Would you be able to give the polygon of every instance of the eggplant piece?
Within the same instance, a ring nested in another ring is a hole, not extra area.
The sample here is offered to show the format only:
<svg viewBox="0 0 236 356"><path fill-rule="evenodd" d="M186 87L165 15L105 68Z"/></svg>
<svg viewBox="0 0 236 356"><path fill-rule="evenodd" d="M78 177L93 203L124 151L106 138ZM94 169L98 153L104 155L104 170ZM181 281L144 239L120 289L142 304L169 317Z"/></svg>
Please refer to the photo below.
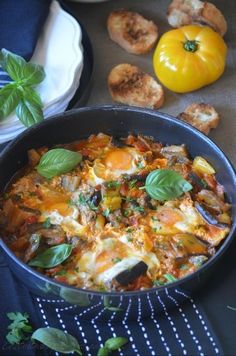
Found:
<svg viewBox="0 0 236 356"><path fill-rule="evenodd" d="M130 175L125 176L125 180L128 181L132 181L136 180L138 182L144 182L146 179L149 173L144 173L140 174L136 174Z"/></svg>
<svg viewBox="0 0 236 356"><path fill-rule="evenodd" d="M195 207L202 217L208 224L213 225L220 228L224 229L228 227L230 226L227 224L218 222L218 221L208 210L207 211L203 205L197 202L195 202Z"/></svg>
<svg viewBox="0 0 236 356"><path fill-rule="evenodd" d="M50 245L57 245L64 242L66 236L64 230L58 225L52 225L48 228L45 228L43 221L38 223L29 224L26 226L26 230L28 234L36 234L40 235L43 239L45 239L47 244Z"/></svg>
<svg viewBox="0 0 236 356"><path fill-rule="evenodd" d="M190 172L189 174L189 178L192 183L194 187L196 187L198 191L207 187L207 183L202 179L195 173L194 172Z"/></svg>
<svg viewBox="0 0 236 356"><path fill-rule="evenodd" d="M146 273L146 272L148 268L147 264L142 261L141 261L132 267L127 269L128 270L123 271L114 277L114 279L117 283L121 285L126 286L140 276Z"/></svg>
<svg viewBox="0 0 236 356"><path fill-rule="evenodd" d="M114 145L116 147L121 148L125 146L126 146L126 145L122 139L123 138L121 138L117 136L113 136L112 139L112 143L111 141L112 145Z"/></svg>
<svg viewBox="0 0 236 356"><path fill-rule="evenodd" d="M100 203L102 199L102 195L100 190L96 191L95 191L92 196L91 196L89 200L92 205L96 207L98 207L98 206Z"/></svg>
<svg viewBox="0 0 236 356"><path fill-rule="evenodd" d="M40 243L41 236L39 234L33 233L35 234L32 234L29 240L30 245L27 249L25 253L24 260L25 264L26 263L31 259L34 257L36 251L38 250Z"/></svg>

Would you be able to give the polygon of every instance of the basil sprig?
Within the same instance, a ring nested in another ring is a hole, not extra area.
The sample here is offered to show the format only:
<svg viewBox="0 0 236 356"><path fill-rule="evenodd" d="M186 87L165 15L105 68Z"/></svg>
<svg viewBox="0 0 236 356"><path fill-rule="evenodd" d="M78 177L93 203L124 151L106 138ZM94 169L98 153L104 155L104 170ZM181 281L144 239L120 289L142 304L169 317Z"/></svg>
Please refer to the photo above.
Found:
<svg viewBox="0 0 236 356"><path fill-rule="evenodd" d="M75 352L79 355L82 356L82 352L79 344L75 337L56 328L50 327L46 328L40 328L38 329L33 333L31 338L38 341L42 343L51 349L58 352L64 353L68 353Z"/></svg>
<svg viewBox="0 0 236 356"><path fill-rule="evenodd" d="M128 343L128 339L124 337L115 337L107 339L103 347L101 347L98 351L97 356L108 356L112 351L116 351L117 350L123 346L127 343Z"/></svg>
<svg viewBox="0 0 236 356"><path fill-rule="evenodd" d="M145 182L145 186L139 189L145 189L150 197L156 200L162 201L174 199L180 196L185 192L192 190L192 185L187 181L178 173L172 170L164 169L158 169L149 173L147 177Z"/></svg>
<svg viewBox="0 0 236 356"><path fill-rule="evenodd" d="M80 153L61 148L55 148L57 149L52 149L45 153L41 158L39 163L37 167L36 167L39 174L49 179L54 177L63 173L66 173L72 170L82 159L82 157Z"/></svg>
<svg viewBox="0 0 236 356"><path fill-rule="evenodd" d="M32 266L43 268L52 268L60 264L66 260L70 255L72 251L72 245L68 244L59 244L61 245L54 246L49 248L43 252L39 254L28 263L31 267Z"/></svg>
<svg viewBox="0 0 236 356"><path fill-rule="evenodd" d="M13 81L0 89L0 100L1 104L0 109L0 120L2 120L11 114L15 110L16 114L21 122L27 127L43 120L42 102L34 87L43 81L45 77L45 72L42 66L35 64L26 62L23 58L3 48L0 53L0 64L3 68L6 71Z"/></svg>

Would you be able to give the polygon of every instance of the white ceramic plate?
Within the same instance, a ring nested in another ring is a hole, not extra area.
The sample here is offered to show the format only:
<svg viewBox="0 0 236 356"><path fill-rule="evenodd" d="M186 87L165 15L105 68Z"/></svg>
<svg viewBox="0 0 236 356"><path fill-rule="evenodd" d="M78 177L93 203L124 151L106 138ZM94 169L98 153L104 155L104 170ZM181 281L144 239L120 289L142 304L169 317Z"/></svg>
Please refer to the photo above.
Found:
<svg viewBox="0 0 236 356"><path fill-rule="evenodd" d="M65 110L74 93L79 85L79 81L83 66L83 51L81 42L82 38L82 34L80 26L75 19L61 8L57 1L54 0L51 5L49 14L39 39L33 56L31 62L43 65L46 73L46 78L36 89L40 95L44 105L44 111L45 117L52 115ZM13 139L17 135L25 129L16 116L13 114L4 121L0 123L0 143Z"/></svg>

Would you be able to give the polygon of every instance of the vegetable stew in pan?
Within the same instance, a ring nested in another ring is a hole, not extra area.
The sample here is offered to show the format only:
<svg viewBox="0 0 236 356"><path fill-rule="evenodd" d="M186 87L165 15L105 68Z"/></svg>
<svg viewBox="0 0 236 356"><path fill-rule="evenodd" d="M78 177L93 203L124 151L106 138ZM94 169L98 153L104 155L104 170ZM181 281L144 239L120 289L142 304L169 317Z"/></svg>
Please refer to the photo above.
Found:
<svg viewBox="0 0 236 356"><path fill-rule="evenodd" d="M217 247L229 232L231 224L230 205L225 201L224 187L217 182L214 168L202 157L190 158L185 145L173 145L165 146L149 137L129 135L125 138L117 138L100 133L83 140L50 148L45 147L28 150L29 163L11 183L0 201L0 232L10 249L23 261L40 272L56 280L79 288L109 291L130 291L150 288L172 282L194 272L215 254Z"/></svg>

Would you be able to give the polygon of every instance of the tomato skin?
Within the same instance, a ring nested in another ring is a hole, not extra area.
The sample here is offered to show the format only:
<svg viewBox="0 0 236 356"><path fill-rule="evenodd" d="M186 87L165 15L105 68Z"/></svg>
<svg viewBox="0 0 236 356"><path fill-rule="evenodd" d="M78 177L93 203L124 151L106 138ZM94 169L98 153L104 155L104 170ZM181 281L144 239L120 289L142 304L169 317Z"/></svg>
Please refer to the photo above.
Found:
<svg viewBox="0 0 236 356"><path fill-rule="evenodd" d="M224 72L227 51L227 47L221 36L210 28L206 26L189 25L176 29L167 32L163 35L158 43L154 53L153 62L154 71L161 83L169 89L175 92L180 93L190 92L212 83L218 79ZM185 41L195 42L196 47L194 51L188 50L184 47Z"/></svg>

